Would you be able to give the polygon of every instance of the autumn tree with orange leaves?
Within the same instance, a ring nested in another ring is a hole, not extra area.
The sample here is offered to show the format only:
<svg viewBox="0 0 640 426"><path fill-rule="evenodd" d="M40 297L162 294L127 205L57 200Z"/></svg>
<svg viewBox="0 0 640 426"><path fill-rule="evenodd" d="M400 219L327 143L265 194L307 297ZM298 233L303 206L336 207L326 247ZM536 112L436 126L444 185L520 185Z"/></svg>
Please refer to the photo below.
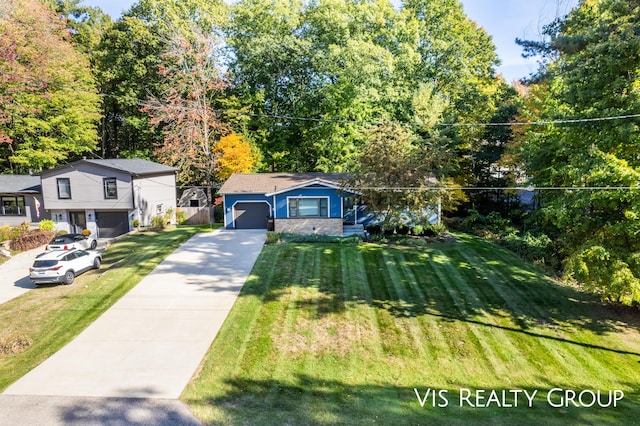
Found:
<svg viewBox="0 0 640 426"><path fill-rule="evenodd" d="M248 173L253 169L257 161L257 157L253 151L250 144L244 140L242 136L234 132L221 138L217 145L216 150L219 154L218 163L218 167L216 177L220 182L225 180L234 173Z"/></svg>

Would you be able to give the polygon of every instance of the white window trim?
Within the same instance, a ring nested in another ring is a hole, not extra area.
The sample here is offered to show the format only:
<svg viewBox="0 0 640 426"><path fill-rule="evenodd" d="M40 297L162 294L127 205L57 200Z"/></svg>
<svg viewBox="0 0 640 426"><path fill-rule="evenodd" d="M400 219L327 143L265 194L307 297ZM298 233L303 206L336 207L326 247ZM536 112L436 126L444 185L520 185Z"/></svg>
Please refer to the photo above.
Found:
<svg viewBox="0 0 640 426"><path fill-rule="evenodd" d="M286 210L287 218L293 218L290 215L290 199L327 199L327 216L313 216L304 217L297 216L292 219L316 218L324 218L328 219L332 217L331 214L331 196L288 196L286 200L287 202L286 206Z"/></svg>

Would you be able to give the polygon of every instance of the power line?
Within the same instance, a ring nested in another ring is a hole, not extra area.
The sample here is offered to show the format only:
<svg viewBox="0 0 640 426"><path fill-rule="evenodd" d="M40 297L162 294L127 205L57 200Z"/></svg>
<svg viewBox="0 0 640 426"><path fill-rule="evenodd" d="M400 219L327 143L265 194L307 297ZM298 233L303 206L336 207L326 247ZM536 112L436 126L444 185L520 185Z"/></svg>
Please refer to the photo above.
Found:
<svg viewBox="0 0 640 426"><path fill-rule="evenodd" d="M526 126L564 125L599 122L640 118L640 113L635 113L611 116L584 118L564 118L549 120L499 122L495 123L491 122L479 123L481 122L467 123L437 123L429 124L414 122L364 120L338 119L311 117L306 117L284 114L274 114L241 112L232 110L216 109L212 108L211 111L220 114L227 114L239 116L246 116L256 118L267 118L279 120L340 124L351 124L375 126L394 125L413 127L443 127L447 128L464 127L493 127ZM132 101L141 106L145 106L147 101L141 98L102 93L83 91L105 98ZM59 89L65 89L65 85L43 82L51 86L56 87ZM176 109L189 109L179 105L165 105L163 106ZM34 79L29 79L30 81L39 82L41 80Z"/></svg>
<svg viewBox="0 0 640 426"><path fill-rule="evenodd" d="M640 186L588 186L548 187L527 186L525 187L485 187L463 186L429 187L389 187L385 186L377 187L373 186L365 187L345 187L345 189L351 190L386 191L405 191L428 192L466 190L511 190L534 191L538 190L553 191L573 191L588 190L592 191L607 190L613 191L622 190L640 190Z"/></svg>

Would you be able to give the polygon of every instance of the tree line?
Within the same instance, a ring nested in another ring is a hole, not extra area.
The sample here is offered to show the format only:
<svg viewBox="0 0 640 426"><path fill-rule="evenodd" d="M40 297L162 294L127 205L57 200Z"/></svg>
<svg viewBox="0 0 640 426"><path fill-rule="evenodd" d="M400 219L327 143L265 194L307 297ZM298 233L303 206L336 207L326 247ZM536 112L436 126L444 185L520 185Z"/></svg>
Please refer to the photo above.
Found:
<svg viewBox="0 0 640 426"><path fill-rule="evenodd" d="M396 9L389 0L242 0L231 6L220 0L140 0L115 21L99 9L84 6L80 0L4 0L0 5L0 170L5 173L33 173L83 156L148 158L178 167L180 184L216 186L234 171L351 172L370 187L410 187L422 190L363 193L381 208L442 203L447 209L498 211L522 227L553 239L565 274L612 300L629 304L640 301L640 244L638 237L639 118L640 72L639 4L633 0L583 0L575 9L545 26L542 40L518 40L525 54L540 58L540 70L528 80L510 85L494 73L499 61L491 37L465 14L458 0L405 0ZM521 213L514 190L461 191L460 187L508 188L534 184L540 209L533 213ZM630 116L625 118L563 124L564 119ZM542 121L545 125L494 126L481 124Z"/></svg>

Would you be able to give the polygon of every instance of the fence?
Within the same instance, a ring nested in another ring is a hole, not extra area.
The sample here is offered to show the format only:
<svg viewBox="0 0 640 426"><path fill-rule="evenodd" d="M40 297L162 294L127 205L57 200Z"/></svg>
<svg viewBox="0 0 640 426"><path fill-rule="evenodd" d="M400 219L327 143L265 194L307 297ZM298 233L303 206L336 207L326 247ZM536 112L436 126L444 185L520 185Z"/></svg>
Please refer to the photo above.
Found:
<svg viewBox="0 0 640 426"><path fill-rule="evenodd" d="M213 208L205 207L179 207L178 210L184 213L186 220L186 224L193 225L210 224L214 222L214 217Z"/></svg>

